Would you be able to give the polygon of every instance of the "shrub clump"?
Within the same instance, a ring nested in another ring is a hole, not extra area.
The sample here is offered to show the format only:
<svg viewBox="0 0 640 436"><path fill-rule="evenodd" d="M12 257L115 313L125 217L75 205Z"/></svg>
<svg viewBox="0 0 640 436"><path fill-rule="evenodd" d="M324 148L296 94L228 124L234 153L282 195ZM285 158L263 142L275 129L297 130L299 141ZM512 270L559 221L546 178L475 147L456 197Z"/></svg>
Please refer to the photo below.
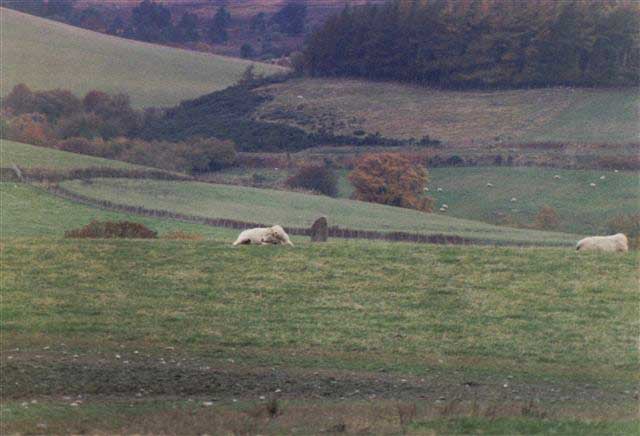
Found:
<svg viewBox="0 0 640 436"><path fill-rule="evenodd" d="M334 171L325 166L307 165L300 168L296 174L288 178L285 183L289 188L300 188L315 191L328 196L333 197L337 196L338 191L337 182L337 177Z"/></svg>
<svg viewBox="0 0 640 436"><path fill-rule="evenodd" d="M418 210L431 213L435 201L430 197L424 195L423 190L428 180L427 172L422 166L414 164L405 156L395 153L367 154L357 162L356 167L349 175L349 179L355 188L354 197L357 200L365 201Z"/></svg>
<svg viewBox="0 0 640 436"><path fill-rule="evenodd" d="M65 238L106 238L145 239L153 239L157 238L157 233L144 225L139 223L128 221L102 221L94 220L82 228L65 231Z"/></svg>

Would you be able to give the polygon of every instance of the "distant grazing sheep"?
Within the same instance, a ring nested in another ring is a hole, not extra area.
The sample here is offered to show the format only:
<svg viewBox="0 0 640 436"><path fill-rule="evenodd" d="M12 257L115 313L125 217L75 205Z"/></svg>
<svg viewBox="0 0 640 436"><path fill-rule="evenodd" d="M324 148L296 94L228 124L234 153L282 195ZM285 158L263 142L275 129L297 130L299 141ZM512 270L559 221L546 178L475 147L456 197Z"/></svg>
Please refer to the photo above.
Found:
<svg viewBox="0 0 640 436"><path fill-rule="evenodd" d="M437 190L437 192L441 192L444 190L442 188L438 187Z"/></svg>
<svg viewBox="0 0 640 436"><path fill-rule="evenodd" d="M442 204L442 207L446 209L448 209L448 205L446 204Z"/></svg>
<svg viewBox="0 0 640 436"><path fill-rule="evenodd" d="M590 186L592 187L596 187L596 184L592 182L591 184L590 182Z"/></svg>
<svg viewBox="0 0 640 436"><path fill-rule="evenodd" d="M517 198L515 197L513 197L509 200L512 202L516 202L517 200Z"/></svg>
<svg viewBox="0 0 640 436"><path fill-rule="evenodd" d="M606 176L602 175L600 178L600 180L605 180L606 178Z"/></svg>
<svg viewBox="0 0 640 436"><path fill-rule="evenodd" d="M237 239L233 244L235 246L243 244L268 245L283 245L285 244L293 246L287 234L282 227L278 225L267 228L255 228L246 230L240 233Z"/></svg>
<svg viewBox="0 0 640 436"><path fill-rule="evenodd" d="M618 173L620 171L616 169L615 168L614 173Z"/></svg>
<svg viewBox="0 0 640 436"><path fill-rule="evenodd" d="M619 233L611 236L596 236L584 238L577 243L576 250L583 251L594 251L617 252L628 252L628 239L623 233Z"/></svg>
<svg viewBox="0 0 640 436"><path fill-rule="evenodd" d="M493 184L489 182L489 183L486 184L487 187L493 187L494 185Z"/></svg>
<svg viewBox="0 0 640 436"><path fill-rule="evenodd" d="M561 179L561 176L556 174L555 176L554 174L554 179Z"/></svg>
<svg viewBox="0 0 640 436"><path fill-rule="evenodd" d="M445 212L448 210L446 208L442 207L439 209L441 212Z"/></svg>

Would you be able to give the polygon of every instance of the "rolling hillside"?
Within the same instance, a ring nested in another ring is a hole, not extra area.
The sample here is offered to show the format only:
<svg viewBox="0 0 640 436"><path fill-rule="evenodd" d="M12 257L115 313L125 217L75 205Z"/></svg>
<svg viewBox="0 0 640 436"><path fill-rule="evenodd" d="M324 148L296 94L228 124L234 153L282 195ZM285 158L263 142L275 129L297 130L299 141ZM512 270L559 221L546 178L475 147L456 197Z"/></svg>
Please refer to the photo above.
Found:
<svg viewBox="0 0 640 436"><path fill-rule="evenodd" d="M495 226L483 223L369 203L289 192L191 182L169 182L150 180L109 179L95 179L93 184L85 184L78 181L63 182L61 186L81 195L115 203L207 217L222 218L305 227L310 226L316 218L323 215L328 217L330 224L353 229L388 231L401 231L432 234L437 233L460 236L498 243L526 243L544 245L573 245L579 236L569 234L534 231Z"/></svg>
<svg viewBox="0 0 640 436"><path fill-rule="evenodd" d="M600 143L624 144L638 141L640 134L638 123L640 95L632 89L583 89L563 88L493 91L447 91L402 84L333 79L299 79L263 88L263 93L275 96L274 100L263 105L256 117L269 121L284 122L310 130L326 129L349 135L360 129L368 133L380 132L385 137L419 139L426 135L450 144L541 142Z"/></svg>
<svg viewBox="0 0 640 436"><path fill-rule="evenodd" d="M79 94L95 89L111 93L124 92L130 95L135 106L167 106L223 88L235 83L250 62L242 60L165 47L113 37L2 8L0 12L0 21L2 45L2 75L0 85L3 94L8 93L17 83L23 83L36 90L63 88ZM264 64L256 64L256 71L269 74L284 70L282 68Z"/></svg>
<svg viewBox="0 0 640 436"><path fill-rule="evenodd" d="M14 164L21 168L45 168L59 170L75 168L100 167L107 167L127 169L140 168L147 168L141 166L119 161L90 156L67 152L50 148L37 146L0 139L0 161L3 167L9 167Z"/></svg>
<svg viewBox="0 0 640 436"><path fill-rule="evenodd" d="M168 232L179 230L191 233L196 233L208 238L231 241L237 236L237 232L224 229L185 223L177 221L146 218L122 213L110 212L68 201L49 194L39 189L19 183L1 182L0 187L0 238L27 237L43 237L62 238L65 231L83 226L94 220L129 220L141 223L158 232L160 236Z"/></svg>
<svg viewBox="0 0 640 436"><path fill-rule="evenodd" d="M636 173L628 172L562 170L531 168L484 167L480 168L438 168L430 170L431 186L443 188L442 193L433 189L430 193L440 205L446 203L449 207L447 214L457 217L495 223L498 213L508 214L516 223L532 224L537 213L542 206L549 205L557 211L560 221L559 230L573 233L592 234L607 233L607 223L617 215L640 213L640 181ZM494 187L487 187L486 183L492 183ZM554 175L559 175L561 179L555 179ZM595 188L589 185L595 183Z"/></svg>
<svg viewBox="0 0 640 436"><path fill-rule="evenodd" d="M430 194L436 201L436 210L445 203L449 206L447 215L464 219L494 223L500 221L500 214L508 215L513 224L531 225L539 209L545 205L551 206L559 213L560 223L559 230L579 234L586 234L607 232L607 222L617 215L639 213L640 194L638 174L627 171L622 172L587 170L572 170L518 167L452 167L452 168L428 168ZM296 170L278 169L246 169L232 168L214 174L211 179L223 183L250 185L259 179L261 187L285 189L284 182ZM354 190L349 180L347 170L338 170L338 197L349 198ZM487 188L486 183L492 183L495 187ZM589 183L595 183L597 187L591 187ZM561 179L555 179L554 175L559 175ZM441 193L436 188L443 188Z"/></svg>

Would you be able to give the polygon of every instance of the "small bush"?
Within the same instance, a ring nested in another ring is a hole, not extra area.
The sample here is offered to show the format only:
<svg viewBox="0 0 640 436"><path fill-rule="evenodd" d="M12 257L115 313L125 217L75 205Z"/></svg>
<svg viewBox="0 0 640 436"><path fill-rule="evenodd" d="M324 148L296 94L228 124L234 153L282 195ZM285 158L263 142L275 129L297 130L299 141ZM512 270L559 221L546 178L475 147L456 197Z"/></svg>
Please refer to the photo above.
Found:
<svg viewBox="0 0 640 436"><path fill-rule="evenodd" d="M113 238L140 239L153 239L158 237L156 232L139 223L128 221L121 221L117 222L109 221L100 221L94 220L82 228L70 230L65 232L65 238Z"/></svg>
<svg viewBox="0 0 640 436"><path fill-rule="evenodd" d="M315 191L334 198L338 192L336 174L330 169L325 166L318 166L308 165L302 167L296 174L287 179L285 185L291 188L300 188Z"/></svg>
<svg viewBox="0 0 640 436"><path fill-rule="evenodd" d="M640 249L640 214L629 214L627 215L623 214L615 217L608 224L608 229L611 234L619 233L623 233L628 237L630 249Z"/></svg>
<svg viewBox="0 0 640 436"><path fill-rule="evenodd" d="M199 241L205 239L201 234L184 232L185 231L177 230L176 231L172 231L165 234L161 236L162 239L171 240L182 240Z"/></svg>
<svg viewBox="0 0 640 436"><path fill-rule="evenodd" d="M384 204L394 206L414 209L426 212L432 211L434 203L433 197L424 196L423 190L427 183L428 177L426 170L420 165L415 164L405 156L393 153L367 154L357 162L356 167L350 174L349 179L355 188L354 198L358 200Z"/></svg>

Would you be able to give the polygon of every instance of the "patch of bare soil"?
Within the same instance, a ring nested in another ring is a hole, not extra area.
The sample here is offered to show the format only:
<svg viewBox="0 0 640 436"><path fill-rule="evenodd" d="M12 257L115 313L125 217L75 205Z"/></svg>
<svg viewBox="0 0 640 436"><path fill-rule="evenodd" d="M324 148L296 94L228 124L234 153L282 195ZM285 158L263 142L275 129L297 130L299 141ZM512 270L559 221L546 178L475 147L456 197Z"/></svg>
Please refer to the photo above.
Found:
<svg viewBox="0 0 640 436"><path fill-rule="evenodd" d="M37 356L31 354L3 356L1 384L4 400L30 398L42 396L81 395L91 398L177 398L190 397L205 398L209 401L264 398L324 400L385 400L446 402L457 399L469 401L509 403L514 402L591 402L612 405L638 401L638 386L614 385L604 387L581 383L524 382L510 377L476 376L472 379L460 372L444 373L431 372L420 377L392 374L337 371L314 371L286 368L242 367L231 363L205 362L183 357L174 357L167 360L147 357L96 356L86 357L45 353Z"/></svg>

